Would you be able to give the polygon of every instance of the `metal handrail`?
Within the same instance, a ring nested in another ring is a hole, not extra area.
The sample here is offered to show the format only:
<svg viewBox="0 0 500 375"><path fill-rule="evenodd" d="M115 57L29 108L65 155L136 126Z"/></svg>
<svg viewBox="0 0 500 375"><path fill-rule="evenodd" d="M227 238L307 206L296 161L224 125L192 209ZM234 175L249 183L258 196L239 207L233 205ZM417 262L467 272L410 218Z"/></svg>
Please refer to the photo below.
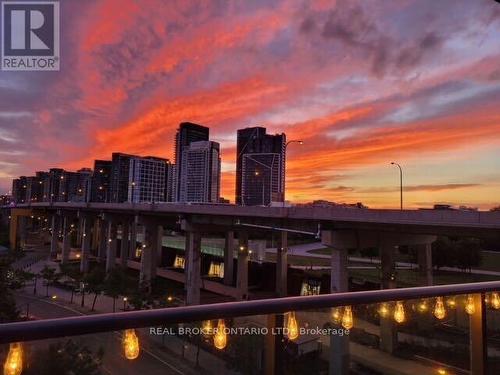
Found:
<svg viewBox="0 0 500 375"><path fill-rule="evenodd" d="M269 314L277 314L293 311L382 302L474 293L484 293L500 290L500 281L408 288L339 293L311 296L292 297L201 305L135 311L33 321L0 324L0 343L18 342L87 334L135 328L151 327L168 324L183 323L212 319Z"/></svg>

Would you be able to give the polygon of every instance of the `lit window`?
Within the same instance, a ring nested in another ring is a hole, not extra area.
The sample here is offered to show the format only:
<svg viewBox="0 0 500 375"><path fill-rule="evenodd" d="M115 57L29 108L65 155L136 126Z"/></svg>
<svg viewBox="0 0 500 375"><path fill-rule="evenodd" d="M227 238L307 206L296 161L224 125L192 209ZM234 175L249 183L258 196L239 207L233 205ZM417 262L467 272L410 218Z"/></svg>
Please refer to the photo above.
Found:
<svg viewBox="0 0 500 375"><path fill-rule="evenodd" d="M176 255L173 266L176 268L179 268L184 269L185 267L185 258L180 256Z"/></svg>

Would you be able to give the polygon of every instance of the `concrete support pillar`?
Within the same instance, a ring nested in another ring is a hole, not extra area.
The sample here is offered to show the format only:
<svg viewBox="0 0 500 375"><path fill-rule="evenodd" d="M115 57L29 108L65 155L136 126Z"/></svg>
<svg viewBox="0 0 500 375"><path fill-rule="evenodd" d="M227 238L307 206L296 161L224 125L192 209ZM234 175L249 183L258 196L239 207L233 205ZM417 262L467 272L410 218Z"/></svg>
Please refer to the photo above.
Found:
<svg viewBox="0 0 500 375"><path fill-rule="evenodd" d="M17 249L18 245L18 217L15 213L15 209L10 211L9 220L9 245L11 249Z"/></svg>
<svg viewBox="0 0 500 375"><path fill-rule="evenodd" d="M395 255L396 249L394 243L382 241L380 249L381 263L382 272L381 279L381 289L391 289L396 288L396 278ZM397 346L398 339L397 338L397 328L392 316L390 314L386 317L380 317L380 349L389 353L393 353Z"/></svg>
<svg viewBox="0 0 500 375"><path fill-rule="evenodd" d="M22 249L25 247L26 243L28 228L28 217L24 216L18 216L18 221L17 221L19 237L19 248Z"/></svg>
<svg viewBox="0 0 500 375"><path fill-rule="evenodd" d="M429 244L417 245L417 253L419 270L418 279L418 286L429 286L433 285L433 276L432 253L432 243L427 243Z"/></svg>
<svg viewBox="0 0 500 375"><path fill-rule="evenodd" d="M186 254L186 259L185 261L187 266L185 272L186 282L186 305L196 305L200 304L201 271L201 233L197 231L190 231L186 233L186 244L185 248Z"/></svg>
<svg viewBox="0 0 500 375"><path fill-rule="evenodd" d="M151 291L151 282L156 276L157 262L159 249L161 248L161 241L163 234L163 227L154 221L152 222L145 223L145 237L144 246L142 250L140 270L140 283L150 291Z"/></svg>
<svg viewBox="0 0 500 375"><path fill-rule="evenodd" d="M117 224L115 220L111 219L108 223L108 235L106 251L106 271L108 272L116 266L116 261L117 239Z"/></svg>
<svg viewBox="0 0 500 375"><path fill-rule="evenodd" d="M224 284L229 286L233 286L233 279L234 269L233 271L234 263L234 231L228 231L225 236L224 257Z"/></svg>
<svg viewBox="0 0 500 375"><path fill-rule="evenodd" d="M52 229L51 237L50 252L50 258L54 260L57 256L58 251L58 247L60 227L60 223L61 219L59 215L55 214L52 217L51 227Z"/></svg>
<svg viewBox="0 0 500 375"><path fill-rule="evenodd" d="M129 251L130 247L129 240L130 222L126 220L123 220L121 224L121 234L120 257L120 263L122 267L126 267L127 265L127 261L129 258Z"/></svg>
<svg viewBox="0 0 500 375"><path fill-rule="evenodd" d="M137 224L134 218L130 224L130 236L128 254L129 259L135 259L136 250L137 244Z"/></svg>
<svg viewBox="0 0 500 375"><path fill-rule="evenodd" d="M356 246L356 239L354 234L350 231L340 231L326 230L321 232L322 243L332 248L331 267L331 293L348 292L348 279L347 262L348 248ZM338 374L345 375L349 374L350 363L349 340L348 336L342 336L332 335L330 338L330 351L329 374Z"/></svg>
<svg viewBox="0 0 500 375"><path fill-rule="evenodd" d="M104 261L106 257L107 245L107 241L108 223L102 219L99 220L98 241L98 254L97 252L98 261L100 262Z"/></svg>
<svg viewBox="0 0 500 375"><path fill-rule="evenodd" d="M63 223L63 239L62 243L61 260L61 264L66 264L69 260L71 236L71 232L70 234L71 228L72 218L68 216L64 216Z"/></svg>
<svg viewBox="0 0 500 375"><path fill-rule="evenodd" d="M248 300L248 266L249 260L248 237L248 232L244 231L240 231L238 234L239 245L238 246L237 276L237 281L236 286L238 290L239 300Z"/></svg>
<svg viewBox="0 0 500 375"><path fill-rule="evenodd" d="M82 245L84 229L84 220L80 219L79 218L78 223L76 226L76 245L77 247L81 247Z"/></svg>
<svg viewBox="0 0 500 375"><path fill-rule="evenodd" d="M94 222L92 226L92 239L90 242L90 247L92 250L92 254L97 255L97 254L99 247L99 220L94 218Z"/></svg>
<svg viewBox="0 0 500 375"><path fill-rule="evenodd" d="M82 240L81 248L80 269L81 273L87 273L89 270L89 263L90 251L92 235L91 231L92 231L93 220L90 216L86 216L79 219L83 221Z"/></svg>
<svg viewBox="0 0 500 375"><path fill-rule="evenodd" d="M14 208L10 210L9 227L9 244L12 250L17 250L25 245L24 244L27 235L26 220L26 216L31 216L33 212L29 209L20 209Z"/></svg>
<svg viewBox="0 0 500 375"><path fill-rule="evenodd" d="M470 375L482 375L487 373L487 352L486 329L486 309L484 299L481 294L474 294L473 298L475 306L475 312L469 316L470 342Z"/></svg>
<svg viewBox="0 0 500 375"><path fill-rule="evenodd" d="M264 375L284 374L284 339L282 331L280 329L276 330L276 328L282 328L284 325L284 314L269 314L267 317L267 323L268 333L265 338L264 369ZM272 332L277 332L276 334Z"/></svg>
<svg viewBox="0 0 500 375"><path fill-rule="evenodd" d="M287 294L287 272L288 264L287 260L288 248L288 232L283 231L278 234L277 250L276 271L276 292L278 297L285 297Z"/></svg>

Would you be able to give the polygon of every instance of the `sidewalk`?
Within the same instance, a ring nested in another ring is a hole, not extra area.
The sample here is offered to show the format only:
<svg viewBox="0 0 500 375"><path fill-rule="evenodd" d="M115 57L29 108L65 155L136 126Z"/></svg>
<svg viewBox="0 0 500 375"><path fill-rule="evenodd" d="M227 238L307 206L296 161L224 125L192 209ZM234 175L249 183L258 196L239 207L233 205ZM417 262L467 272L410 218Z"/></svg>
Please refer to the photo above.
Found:
<svg viewBox="0 0 500 375"><path fill-rule="evenodd" d="M98 296L95 307L95 311L91 311L92 303L94 298L94 294L85 294L84 301L84 308L81 307L82 294L74 293L72 306L73 306L84 313L90 314L95 313L113 313L113 299L110 297L102 294ZM55 296L55 300L61 300L69 303L71 300L71 291L60 287L51 285L49 288L49 297ZM41 260L27 268L26 270L34 273L38 273L43 269L45 265L59 270L59 263L48 260ZM43 280L39 278L37 281L37 296L42 297L46 297L46 288L43 284ZM123 297L119 297L116 301L116 312L123 311ZM24 292L32 296L33 296L33 283L25 285Z"/></svg>
<svg viewBox="0 0 500 375"><path fill-rule="evenodd" d="M190 366L196 366L197 346L187 342L176 336L158 336L150 335L149 328L136 329L144 341L141 346L143 350L166 352L173 354ZM85 303L83 309L81 306L81 294L74 294L73 303L70 303L71 297L71 291L55 286L49 286L49 297L52 302L77 314L84 315L107 313L113 313L113 300L110 296L99 295L95 306L95 310L91 311L94 294L89 294L85 295ZM209 352L200 348L198 360L200 367L200 373L211 374L224 373L229 375L238 374L227 369L225 361ZM37 294L33 296L33 284L26 285L22 293L30 297L37 297L41 299L46 299L45 287L42 286L41 280L38 280ZM58 269L58 263L50 261L39 261L28 268L32 272L38 272L46 265ZM116 300L116 312L123 312L123 299L121 297ZM182 368L185 374L186 368ZM52 296L56 296L55 300Z"/></svg>

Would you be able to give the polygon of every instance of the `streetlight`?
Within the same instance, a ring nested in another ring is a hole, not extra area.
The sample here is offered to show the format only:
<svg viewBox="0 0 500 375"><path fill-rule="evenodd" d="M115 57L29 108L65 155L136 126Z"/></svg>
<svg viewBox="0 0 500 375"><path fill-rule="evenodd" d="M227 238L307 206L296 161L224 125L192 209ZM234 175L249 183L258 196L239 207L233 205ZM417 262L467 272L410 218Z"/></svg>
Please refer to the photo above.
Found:
<svg viewBox="0 0 500 375"><path fill-rule="evenodd" d="M397 163L395 162L391 162L391 165L395 165L399 168L400 174L400 209L403 210L403 174L401 166Z"/></svg>
<svg viewBox="0 0 500 375"><path fill-rule="evenodd" d="M303 141L301 140L291 140L287 142L286 143L284 149L284 156L285 160L284 165L285 170L284 173L284 177L283 196L283 208L285 205L285 199L286 181L286 151L289 144L293 143L297 143L301 145L303 144Z"/></svg>

